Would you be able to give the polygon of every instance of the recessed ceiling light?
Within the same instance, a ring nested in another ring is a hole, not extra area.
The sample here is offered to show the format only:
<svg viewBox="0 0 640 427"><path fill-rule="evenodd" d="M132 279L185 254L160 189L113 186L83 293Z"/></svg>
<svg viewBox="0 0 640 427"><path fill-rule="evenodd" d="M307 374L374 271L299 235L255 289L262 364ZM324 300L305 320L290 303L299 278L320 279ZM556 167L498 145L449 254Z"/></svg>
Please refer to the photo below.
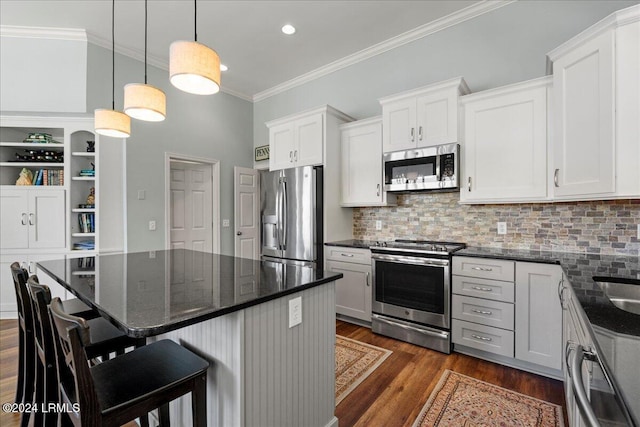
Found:
<svg viewBox="0 0 640 427"><path fill-rule="evenodd" d="M224 64L220 64L220 70L223 71L223 72L228 70L228 67Z"/></svg>
<svg viewBox="0 0 640 427"><path fill-rule="evenodd" d="M287 24L282 27L282 32L287 35L291 35L295 33L296 31L295 27L289 24Z"/></svg>

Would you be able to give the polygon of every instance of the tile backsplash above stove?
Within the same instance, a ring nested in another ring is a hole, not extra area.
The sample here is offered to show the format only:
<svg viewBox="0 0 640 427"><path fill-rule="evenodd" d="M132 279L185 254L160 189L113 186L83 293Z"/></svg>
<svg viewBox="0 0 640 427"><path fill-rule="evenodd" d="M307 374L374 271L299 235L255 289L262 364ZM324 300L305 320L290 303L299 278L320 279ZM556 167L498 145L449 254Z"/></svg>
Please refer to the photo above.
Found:
<svg viewBox="0 0 640 427"><path fill-rule="evenodd" d="M546 250L587 253L633 255L640 255L640 242L637 237L637 226L640 222L640 199L607 201L487 205L459 205L459 193L398 194L398 207L354 208L354 238L369 240L392 240L398 238L422 238L432 240L461 241L470 246L483 246L513 249ZM497 234L497 222L506 222L507 233L502 235ZM382 221L382 230L376 230L376 221Z"/></svg>

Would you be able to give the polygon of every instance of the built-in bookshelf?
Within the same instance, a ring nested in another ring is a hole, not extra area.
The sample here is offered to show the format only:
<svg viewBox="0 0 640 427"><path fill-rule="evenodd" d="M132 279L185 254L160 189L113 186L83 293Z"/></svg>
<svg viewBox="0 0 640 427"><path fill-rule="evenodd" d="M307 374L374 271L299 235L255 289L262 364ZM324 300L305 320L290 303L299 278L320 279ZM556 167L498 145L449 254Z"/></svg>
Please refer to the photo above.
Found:
<svg viewBox="0 0 640 427"><path fill-rule="evenodd" d="M70 250L75 251L93 251L98 247L97 223L98 219L98 197L97 184L99 165L98 166L99 157L96 152L97 148L96 137L91 131L78 131L70 134L70 177L71 235Z"/></svg>

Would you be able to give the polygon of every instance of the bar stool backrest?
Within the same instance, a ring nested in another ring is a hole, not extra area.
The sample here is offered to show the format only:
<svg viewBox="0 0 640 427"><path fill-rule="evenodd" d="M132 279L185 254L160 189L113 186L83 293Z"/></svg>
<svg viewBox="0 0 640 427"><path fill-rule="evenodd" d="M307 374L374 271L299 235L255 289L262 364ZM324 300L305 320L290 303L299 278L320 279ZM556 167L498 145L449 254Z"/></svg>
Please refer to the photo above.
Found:
<svg viewBox="0 0 640 427"><path fill-rule="evenodd" d="M33 314L31 302L26 285L28 276L28 272L24 269L16 261L10 265L13 278L18 310L18 315L19 321L24 328L31 330L33 330Z"/></svg>
<svg viewBox="0 0 640 427"><path fill-rule="evenodd" d="M86 426L90 425L100 418L100 408L92 376L90 372L89 363L84 347L84 343L90 343L89 325L85 320L79 317L64 313L61 300L57 297L51 301L49 306L51 317L57 337L57 350L61 352L58 359L62 362L58 367L60 380L60 396L62 403L71 404L79 404L80 413L70 413L70 419L77 426ZM69 381L73 377L73 382Z"/></svg>

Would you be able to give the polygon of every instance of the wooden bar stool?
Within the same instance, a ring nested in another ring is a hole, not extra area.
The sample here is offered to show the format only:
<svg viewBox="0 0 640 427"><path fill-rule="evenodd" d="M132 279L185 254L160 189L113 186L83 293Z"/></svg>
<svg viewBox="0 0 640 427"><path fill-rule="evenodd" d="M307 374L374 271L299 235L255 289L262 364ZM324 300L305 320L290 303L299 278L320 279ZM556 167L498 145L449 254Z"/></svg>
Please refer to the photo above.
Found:
<svg viewBox="0 0 640 427"><path fill-rule="evenodd" d="M86 350L90 335L90 325L83 319L63 313L60 298L54 298L49 306L53 322L58 335L57 349L64 356L57 359L63 362L58 366L60 381L59 386L62 403L68 405L79 404L79 412L66 412L74 426L119 426L159 407L161 426L168 425L168 402L191 392L193 425L197 427L206 427L206 379L209 363L205 360L171 340L160 340L94 366L89 365Z"/></svg>
<svg viewBox="0 0 640 427"><path fill-rule="evenodd" d="M19 346L17 380L15 399L15 403L28 403L32 402L34 392L35 370L36 355L35 351L34 320L31 300L27 288L28 272L20 266L19 262L15 262L10 265L16 297L18 312ZM90 318L96 317L100 315L78 299L65 301L64 308L65 312ZM28 417L22 417L21 426L27 426Z"/></svg>
<svg viewBox="0 0 640 427"><path fill-rule="evenodd" d="M57 366L55 344L55 338L48 308L51 301L51 293L48 286L39 283L37 276L33 275L28 279L27 286L31 300L33 313L36 357L35 382L35 389L33 402L39 405L59 402ZM92 360L100 356L104 360L109 358L110 353L124 354L126 348L144 346L146 339L139 339L129 338L106 320L102 318L96 318L87 321L91 327L90 343L86 348L87 357ZM31 414L35 426L56 426L58 417L54 411L48 412L39 411Z"/></svg>

